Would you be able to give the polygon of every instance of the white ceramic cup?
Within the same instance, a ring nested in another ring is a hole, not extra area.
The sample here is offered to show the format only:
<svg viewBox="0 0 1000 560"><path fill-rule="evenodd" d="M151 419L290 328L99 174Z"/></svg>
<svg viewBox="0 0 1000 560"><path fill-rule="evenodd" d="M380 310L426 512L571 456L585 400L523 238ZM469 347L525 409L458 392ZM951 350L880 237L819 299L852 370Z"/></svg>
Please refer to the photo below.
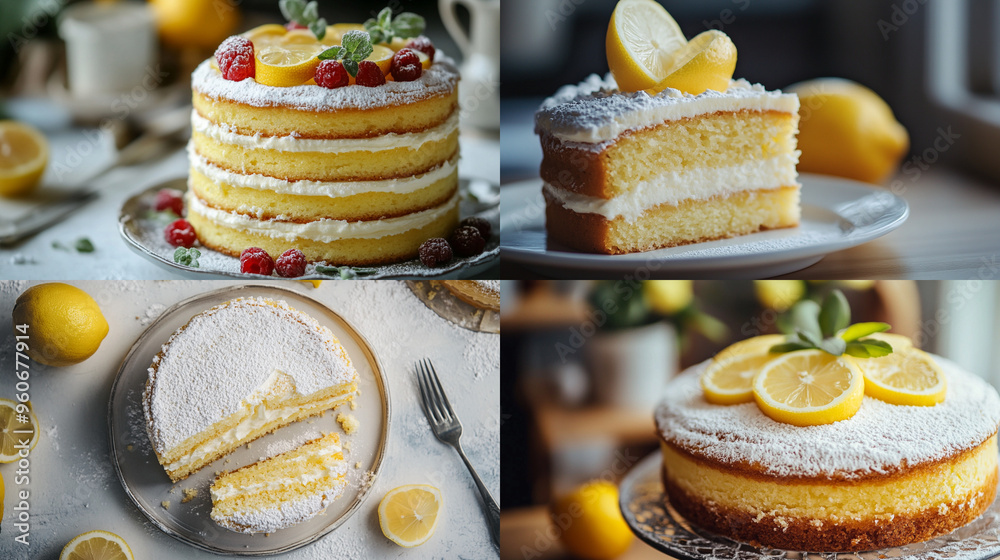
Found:
<svg viewBox="0 0 1000 560"><path fill-rule="evenodd" d="M153 13L147 4L139 2L122 2L104 3L84 2L69 6L63 11L59 24L59 32L66 44L69 89L74 96L85 98L128 91L141 83L154 60L155 48L155 30Z"/></svg>
<svg viewBox="0 0 1000 560"><path fill-rule="evenodd" d="M439 8L443 23L460 48L464 59L460 69L462 77L459 87L462 119L469 124L481 128L498 129L500 122L499 93L500 20L500 0L439 0ZM460 4L468 8L471 14L470 29L468 33L461 26L455 14L455 8Z"/></svg>

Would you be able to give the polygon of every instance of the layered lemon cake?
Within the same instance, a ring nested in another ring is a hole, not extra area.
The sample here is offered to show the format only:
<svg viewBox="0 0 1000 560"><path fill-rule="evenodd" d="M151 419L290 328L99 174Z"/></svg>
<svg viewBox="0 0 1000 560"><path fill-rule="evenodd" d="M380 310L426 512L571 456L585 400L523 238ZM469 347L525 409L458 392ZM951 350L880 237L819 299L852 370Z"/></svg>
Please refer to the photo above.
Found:
<svg viewBox="0 0 1000 560"><path fill-rule="evenodd" d="M306 443L298 448L219 476L210 488L213 507L210 517L218 524L233 531L247 533L270 533L308 520L324 510L342 494L347 484L346 467L339 438L336 432Z"/></svg>
<svg viewBox="0 0 1000 560"><path fill-rule="evenodd" d="M855 415L834 423L802 427L772 420L753 402L731 405L709 404L698 381L709 362L691 368L673 380L655 414L661 441L663 463L662 477L670 504L691 523L723 536L761 546L802 551L859 551L906 545L947 533L975 519L992 503L996 495L998 468L997 430L1000 423L1000 398L992 387L951 362L932 356L946 378L947 391L942 402L932 406L893 405L866 395Z"/></svg>
<svg viewBox="0 0 1000 560"><path fill-rule="evenodd" d="M173 481L180 480L236 448L291 422L321 413L351 400L357 392L358 375L346 351L331 331L306 314L294 309L283 301L260 298L239 298L224 303L196 315L166 341L149 368L143 403L149 438L160 463Z"/></svg>
<svg viewBox="0 0 1000 560"><path fill-rule="evenodd" d="M694 96L669 87L653 96L643 91L628 93L619 91L613 76L602 78L594 75L579 85L565 87L545 101L535 116L536 133L540 136L543 153L541 172L546 209L546 229L550 240L581 251L615 254L643 251L741 235L762 230L797 226L800 216L796 139L799 102L796 95L766 90L742 79L731 81L725 92L709 90Z"/></svg>
<svg viewBox="0 0 1000 560"><path fill-rule="evenodd" d="M226 80L210 59L202 63L193 74L192 138L189 147L190 174L186 215L203 245L236 257L247 247L259 247L275 256L292 247L301 250L308 260L351 265L372 265L415 258L419 245L429 238L447 237L458 224L458 72L451 61L438 52L432 64L414 81L389 81L374 87L352 84L334 89L308 84L286 87L265 86L251 78L236 81Z"/></svg>

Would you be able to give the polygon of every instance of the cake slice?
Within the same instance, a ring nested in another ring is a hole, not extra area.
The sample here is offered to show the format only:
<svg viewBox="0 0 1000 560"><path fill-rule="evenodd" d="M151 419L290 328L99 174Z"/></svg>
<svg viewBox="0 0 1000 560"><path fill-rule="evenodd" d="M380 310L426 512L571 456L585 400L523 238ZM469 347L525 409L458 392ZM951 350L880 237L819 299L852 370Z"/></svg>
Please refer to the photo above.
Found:
<svg viewBox="0 0 1000 560"><path fill-rule="evenodd" d="M245 533L270 533L310 519L327 508L330 503L342 494L346 486L346 467L338 434L331 434L311 441L298 448L219 476L210 488L213 505L210 517L219 525L233 531Z"/></svg>
<svg viewBox="0 0 1000 560"><path fill-rule="evenodd" d="M799 103L796 95L767 90L744 80L733 80L725 92L709 90L695 96L669 88L656 95L619 92L611 74L602 79L595 75L577 86L567 86L545 101L534 119L543 150L542 173L548 240L582 251L610 254L637 252L747 234L762 230L797 226L800 216L796 139Z"/></svg>
<svg viewBox="0 0 1000 560"><path fill-rule="evenodd" d="M349 401L356 394L358 375L346 351L331 331L306 314L296 310L283 301L260 298L240 298L223 303L195 316L169 338L151 364L143 399L148 435L160 463L173 481L180 480L236 448L291 422L321 413Z"/></svg>
<svg viewBox="0 0 1000 560"><path fill-rule="evenodd" d="M477 281L469 280L447 280L441 282L456 298L476 308L499 311L500 307L500 284L498 280L481 280Z"/></svg>

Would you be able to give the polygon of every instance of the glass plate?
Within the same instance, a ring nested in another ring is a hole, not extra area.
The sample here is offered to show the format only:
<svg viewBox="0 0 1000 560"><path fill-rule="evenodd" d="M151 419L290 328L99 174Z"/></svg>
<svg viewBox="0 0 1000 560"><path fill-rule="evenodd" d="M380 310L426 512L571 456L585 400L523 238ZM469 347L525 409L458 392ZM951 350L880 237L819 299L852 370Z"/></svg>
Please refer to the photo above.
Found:
<svg viewBox="0 0 1000 560"><path fill-rule="evenodd" d="M187 178L178 178L159 183L138 192L124 201L119 214L119 233L133 252L161 267L192 279L221 278L262 279L267 277L240 272L239 259L201 246L196 247L201 253L198 267L185 266L172 261L175 248L166 243L162 232L169 222L151 213L156 193L163 188L187 191ZM359 268L374 268L374 273L363 276L363 279L451 279L470 278L484 272L499 262L500 238L494 233L487 242L484 252L471 257L457 257L445 266L429 269L417 259L393 264ZM492 224L494 232L499 232L499 196L492 200L479 188L479 193L486 202L478 202L467 195L470 185L484 183L478 180L460 179L460 191L463 195L460 205L460 215L464 217L476 216L484 218ZM329 276L315 271L315 265L309 264L305 274L297 279L339 279L339 276ZM488 185L492 190L499 190L495 185Z"/></svg>
<svg viewBox="0 0 1000 560"><path fill-rule="evenodd" d="M638 463L623 479L620 486L620 507L627 523L638 537L656 549L682 560L775 560L779 559L800 560L880 560L889 558L899 560L986 560L1000 556L1000 499L995 500L981 517L953 532L928 541L895 548L855 553L812 553L771 549L761 549L707 532L690 524L667 504L660 476L661 456L659 452L655 452Z"/></svg>
<svg viewBox="0 0 1000 560"><path fill-rule="evenodd" d="M359 509L382 465L390 419L390 403L385 373L369 344L349 323L323 304L299 293L275 286L247 285L224 288L198 295L173 305L148 327L131 348L122 363L112 387L108 415L112 463L127 495L154 524L168 534L192 546L218 554L256 556L283 553L302 547L335 530ZM307 521L271 534L249 535L230 531L215 524L210 518L211 504L209 489L217 471L230 471L262 459L267 448L275 449L284 442L300 443L323 432L339 431L334 412L299 421L241 447L176 484L172 483L158 462L147 435L141 401L151 360L172 333L195 315L213 306L238 297L265 297L284 300L293 307L312 316L336 335L351 357L360 377L356 410L350 411L361 422L361 429L342 439L351 443L351 451L346 453L349 485L343 494L323 513ZM184 489L198 489L197 497L183 504ZM161 506L164 501L170 501L169 509ZM361 468L352 468L361 461Z"/></svg>
<svg viewBox="0 0 1000 560"><path fill-rule="evenodd" d="M500 333L500 316L498 311L478 308L459 299L440 283L433 281L412 281L406 281L410 289L427 307L443 318L466 329L478 332L495 333Z"/></svg>

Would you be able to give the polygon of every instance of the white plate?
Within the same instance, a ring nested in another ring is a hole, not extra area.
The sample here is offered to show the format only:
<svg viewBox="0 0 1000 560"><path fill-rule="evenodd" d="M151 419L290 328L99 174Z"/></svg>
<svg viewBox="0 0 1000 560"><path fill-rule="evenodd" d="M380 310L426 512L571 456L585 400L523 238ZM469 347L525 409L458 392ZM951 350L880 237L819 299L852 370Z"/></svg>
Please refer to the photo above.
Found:
<svg viewBox="0 0 1000 560"><path fill-rule="evenodd" d="M903 199L887 191L849 180L802 173L802 218L799 227L768 231L727 239L626 255L607 255L578 252L556 244L548 244L545 228L545 206L541 191L542 180L538 179L506 185L501 188L501 258L549 276L560 277L611 277L632 274L636 276L682 278L710 275L714 278L756 278L780 275L811 266L830 253L859 245L885 235L902 225L909 213L908 205Z"/></svg>
<svg viewBox="0 0 1000 560"><path fill-rule="evenodd" d="M109 434L114 468L129 498L148 519L164 532L192 546L218 554L256 556L284 553L309 544L339 527L360 508L381 468L385 454L390 416L390 403L385 372L364 336L327 306L302 294L275 286L244 285L224 288L192 297L176 304L162 314L135 342L121 365L112 388L109 404ZM265 297L284 300L330 329L345 347L359 373L357 408L350 412L361 422L362 430L341 439L351 442L351 450L344 455L348 465L348 488L323 513L303 522L267 535L237 533L218 526L210 517L212 505L209 489L217 471L230 471L260 460L272 446L298 443L332 431L340 432L334 412L292 423L237 449L177 483L172 483L158 462L147 435L141 400L152 359L172 333L198 313L236 297ZM198 495L188 503L181 503L184 489L198 489ZM161 506L165 500L170 502L169 509ZM353 468L360 461L361 468Z"/></svg>
<svg viewBox="0 0 1000 560"><path fill-rule="evenodd" d="M240 272L239 258L229 256L199 245L195 246L201 253L198 267L184 266L173 261L174 248L163 240L163 230L168 223L151 212L156 194L161 188L170 188L186 192L187 178L179 178L155 184L136 193L123 202L119 216L119 232L129 248L139 255L159 266L192 279L218 278L269 279L279 278L276 274L268 277ZM499 261L499 236L492 233L483 252L471 257L456 257L445 266L438 268L425 267L418 259L393 264L368 267L355 267L361 269L371 269L375 272L357 277L365 279L454 279L469 278L484 272ZM478 201L466 195L472 186L477 186L481 195L496 191L496 185L480 180L460 178L461 201L460 212L462 217L476 216L487 219L497 231L499 207L497 199ZM309 264L304 275L295 279L338 279L339 276L325 275L316 271L316 264Z"/></svg>

